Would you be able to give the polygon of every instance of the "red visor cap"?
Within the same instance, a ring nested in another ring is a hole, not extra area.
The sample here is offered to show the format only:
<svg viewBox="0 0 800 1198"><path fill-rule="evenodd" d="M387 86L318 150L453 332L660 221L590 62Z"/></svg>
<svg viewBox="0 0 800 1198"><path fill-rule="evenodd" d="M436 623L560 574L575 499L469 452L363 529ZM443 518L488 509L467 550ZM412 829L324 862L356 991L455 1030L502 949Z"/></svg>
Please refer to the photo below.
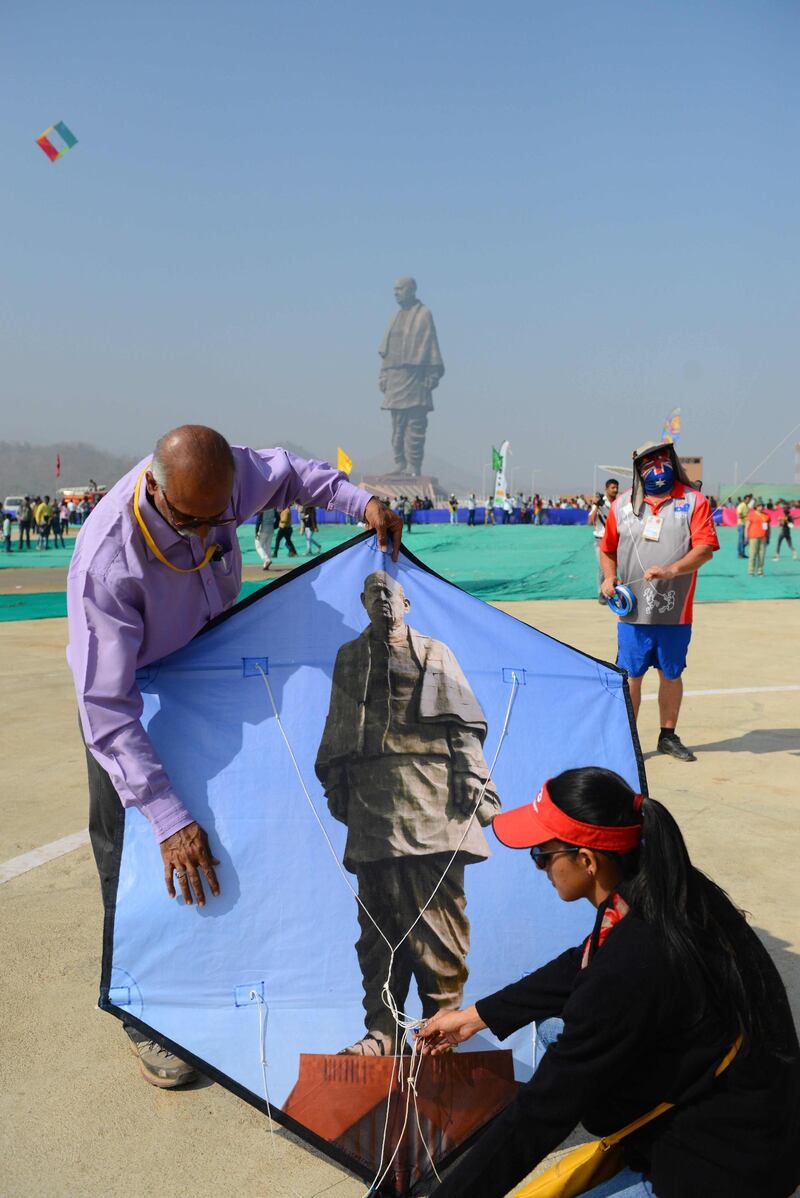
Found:
<svg viewBox="0 0 800 1198"><path fill-rule="evenodd" d="M557 838L568 844L608 851L627 852L637 847L641 838L642 824L612 827L593 825L574 820L554 804L545 782L532 802L495 816L492 825L494 833L503 844L511 848L528 848ZM641 803L641 796L636 795L633 803L637 810Z"/></svg>

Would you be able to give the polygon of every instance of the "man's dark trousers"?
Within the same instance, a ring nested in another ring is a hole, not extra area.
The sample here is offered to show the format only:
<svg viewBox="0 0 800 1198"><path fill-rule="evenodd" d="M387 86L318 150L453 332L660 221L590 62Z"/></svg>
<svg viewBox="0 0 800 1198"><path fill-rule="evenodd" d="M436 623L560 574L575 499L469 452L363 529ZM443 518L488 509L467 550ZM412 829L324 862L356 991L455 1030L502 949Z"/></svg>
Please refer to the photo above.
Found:
<svg viewBox="0 0 800 1198"><path fill-rule="evenodd" d="M88 749L86 751L89 792L89 834L100 882L104 907L106 912L115 901L118 865L115 861L115 848L119 825L124 818L124 810L110 776L100 765Z"/></svg>

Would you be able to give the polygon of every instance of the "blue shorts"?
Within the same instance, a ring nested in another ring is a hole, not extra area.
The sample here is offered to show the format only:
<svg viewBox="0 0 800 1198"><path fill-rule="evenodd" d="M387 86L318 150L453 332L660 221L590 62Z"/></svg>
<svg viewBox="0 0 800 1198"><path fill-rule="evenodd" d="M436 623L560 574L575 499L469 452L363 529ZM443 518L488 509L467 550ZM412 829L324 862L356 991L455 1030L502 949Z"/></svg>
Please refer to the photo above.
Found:
<svg viewBox="0 0 800 1198"><path fill-rule="evenodd" d="M633 624L620 621L618 625L618 644L617 665L626 670L630 677L639 678L651 667L657 668L669 680L677 679L685 669L687 652L692 632L692 624L661 625Z"/></svg>

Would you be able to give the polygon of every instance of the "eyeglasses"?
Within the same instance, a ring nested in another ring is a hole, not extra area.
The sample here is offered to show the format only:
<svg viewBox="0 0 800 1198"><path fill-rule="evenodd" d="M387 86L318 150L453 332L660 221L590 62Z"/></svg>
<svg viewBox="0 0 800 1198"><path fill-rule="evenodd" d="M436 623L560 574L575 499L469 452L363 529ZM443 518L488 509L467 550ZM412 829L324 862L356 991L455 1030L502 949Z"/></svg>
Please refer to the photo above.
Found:
<svg viewBox="0 0 800 1198"><path fill-rule="evenodd" d="M181 512L171 504L163 487L160 488L164 500L171 515L176 528L189 529L203 527L217 527L236 523L238 519L234 516L228 518L221 518L221 514L213 517L194 517Z"/></svg>
<svg viewBox="0 0 800 1198"><path fill-rule="evenodd" d="M537 869L543 870L547 868L548 860L562 854L573 854L581 851L580 846L567 848L556 850L544 851L538 846L533 846L530 850L530 856Z"/></svg>

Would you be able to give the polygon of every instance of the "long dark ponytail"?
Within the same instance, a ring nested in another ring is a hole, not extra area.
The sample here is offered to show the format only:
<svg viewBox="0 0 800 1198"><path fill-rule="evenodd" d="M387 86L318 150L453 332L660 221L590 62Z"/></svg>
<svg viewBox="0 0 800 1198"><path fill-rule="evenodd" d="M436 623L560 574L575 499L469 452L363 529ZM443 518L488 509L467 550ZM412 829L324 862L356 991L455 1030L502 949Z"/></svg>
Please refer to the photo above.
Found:
<svg viewBox="0 0 800 1198"><path fill-rule="evenodd" d="M692 1005L699 1015L715 1007L734 1029L741 1027L747 1039L781 1051L783 1021L776 1017L776 980L779 994L784 990L765 948L725 891L692 865L683 836L674 818L663 804L647 797L637 812L632 788L617 774L601 767L587 767L563 772L547 784L552 801L569 816L584 823L611 826L642 824L641 845L631 853L616 854L623 878L617 890L637 914L654 929L665 948L677 976L689 992Z"/></svg>

